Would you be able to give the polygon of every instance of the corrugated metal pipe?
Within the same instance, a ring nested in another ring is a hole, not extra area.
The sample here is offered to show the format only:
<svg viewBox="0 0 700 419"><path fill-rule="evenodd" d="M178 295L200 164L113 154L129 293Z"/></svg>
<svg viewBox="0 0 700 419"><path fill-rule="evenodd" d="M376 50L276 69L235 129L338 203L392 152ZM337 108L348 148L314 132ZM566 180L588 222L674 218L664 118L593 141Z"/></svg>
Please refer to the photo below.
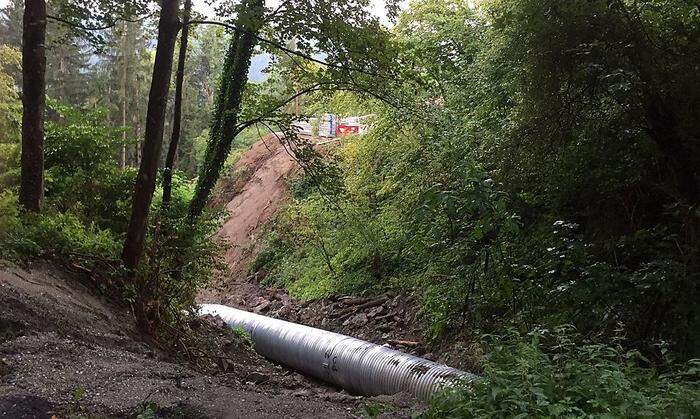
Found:
<svg viewBox="0 0 700 419"><path fill-rule="evenodd" d="M269 359L340 387L354 394L373 395L408 392L422 399L428 399L443 387L461 381L471 381L477 378L475 375L389 348L343 335L215 304L202 304L200 308L200 314L219 315L230 327L240 327L250 333L257 352Z"/></svg>

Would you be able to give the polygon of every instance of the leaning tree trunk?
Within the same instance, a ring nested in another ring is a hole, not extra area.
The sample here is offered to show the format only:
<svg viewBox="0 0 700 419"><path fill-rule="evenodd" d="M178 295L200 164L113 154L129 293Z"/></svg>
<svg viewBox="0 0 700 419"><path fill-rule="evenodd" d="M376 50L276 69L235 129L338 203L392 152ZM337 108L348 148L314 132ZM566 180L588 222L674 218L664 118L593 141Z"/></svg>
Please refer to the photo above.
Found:
<svg viewBox="0 0 700 419"><path fill-rule="evenodd" d="M191 0L185 0L183 20L183 26L180 39L180 44L176 80L174 105L173 128L163 173L163 195L162 199L163 209L167 209L171 200L172 180L172 173L177 152L181 131L181 119L183 88L184 74L184 69L187 51L190 12L191 8Z"/></svg>
<svg viewBox="0 0 700 419"><path fill-rule="evenodd" d="M20 204L27 210L36 212L40 211L41 202L43 197L44 181L43 173L44 167L43 142L44 138L45 84L46 59L45 54L46 14L46 4L44 0L26 0L23 19L23 37L22 56L23 78L22 98L23 106L22 129L21 174L19 197Z"/></svg>
<svg viewBox="0 0 700 419"><path fill-rule="evenodd" d="M178 18L178 12L179 0L163 0L158 29L158 41L149 96L145 134L141 161L135 187L131 216L122 253L122 260L127 268L133 272L136 268L143 252L143 248L146 234L148 217L156 183L156 177L162 144L166 108L169 91L173 57L176 40L180 25Z"/></svg>
<svg viewBox="0 0 700 419"><path fill-rule="evenodd" d="M220 174L221 169L229 153L233 141L237 133L237 126L241 105L242 95L245 88L252 55L256 42L256 36L262 25L263 21L264 0L247 0L242 12L238 18L238 27L242 29L233 37L227 54L213 118L211 133L202 168L199 175L194 197L190 204L188 217L191 223L197 219L202 213L211 192Z"/></svg>

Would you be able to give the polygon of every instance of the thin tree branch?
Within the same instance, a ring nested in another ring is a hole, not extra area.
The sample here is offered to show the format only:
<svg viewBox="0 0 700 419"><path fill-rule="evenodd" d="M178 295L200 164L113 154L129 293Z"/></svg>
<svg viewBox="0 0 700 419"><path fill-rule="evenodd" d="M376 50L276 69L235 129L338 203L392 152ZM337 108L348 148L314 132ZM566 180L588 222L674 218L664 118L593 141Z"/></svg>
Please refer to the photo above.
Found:
<svg viewBox="0 0 700 419"><path fill-rule="evenodd" d="M130 19L123 17L119 17L117 18L109 24L104 26L96 27L85 26L75 22L70 21L60 17L51 15L47 15L47 18L72 27L79 29L90 31L97 31L109 29L114 27L119 21L123 21L133 23L140 22L152 16L154 13L150 13L142 17L135 19Z"/></svg>
<svg viewBox="0 0 700 419"><path fill-rule="evenodd" d="M251 119L239 124L236 129L236 132L239 133L244 129L254 124L258 123L267 118L273 113L291 102L298 97L311 92L321 90L320 87L324 85L331 85L334 83L326 82L324 83L318 83L301 90L293 95L287 98L273 107L267 110L261 115L252 119Z"/></svg>
<svg viewBox="0 0 700 419"><path fill-rule="evenodd" d="M187 24L205 24L218 25L236 31L244 32L250 35L260 42L268 44L289 54L291 54L322 65L342 70L359 72L370 76L382 78L390 78L387 76L381 75L368 70L339 64L331 63L318 59L306 54L290 49L278 42L264 38L252 32L234 25L222 22L206 20L192 20Z"/></svg>
<svg viewBox="0 0 700 419"><path fill-rule="evenodd" d="M282 9L284 7L289 3L289 0L283 0L276 9L265 17L265 21L267 22L268 21L277 15Z"/></svg>

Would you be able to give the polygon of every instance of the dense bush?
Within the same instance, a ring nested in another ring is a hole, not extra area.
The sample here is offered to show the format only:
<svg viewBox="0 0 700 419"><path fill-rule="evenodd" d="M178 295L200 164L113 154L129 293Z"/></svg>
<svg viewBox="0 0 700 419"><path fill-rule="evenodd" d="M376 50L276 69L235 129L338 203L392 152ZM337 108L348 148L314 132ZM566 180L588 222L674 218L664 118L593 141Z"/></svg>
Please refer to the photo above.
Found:
<svg viewBox="0 0 700 419"><path fill-rule="evenodd" d="M562 328L552 333L532 333L529 341L515 333L503 338L490 337L489 354L483 377L472 385L446 391L434 399L424 418L514 418L537 417L549 418L564 417L624 417L628 418L657 417L692 418L700 414L700 360L692 360L683 365L665 365L666 370L649 369L647 360L637 351L625 351L617 345L590 344L578 345L579 338L574 338Z"/></svg>
<svg viewBox="0 0 700 419"><path fill-rule="evenodd" d="M0 259L21 262L36 258L53 259L78 263L87 268L99 266L104 269L105 263L114 266L121 250L121 242L119 236L109 230L99 228L93 224L84 224L80 218L70 212L62 213L49 208L42 214L24 213L20 212L16 195L9 192L0 194Z"/></svg>
<svg viewBox="0 0 700 419"><path fill-rule="evenodd" d="M227 269L222 257L226 245L214 236L221 225L221 214L217 212L207 212L194 223L190 223L187 218L187 206L194 193L194 184L176 175L173 180L173 196L167 210L163 209L160 198L162 194L158 190L151 214L145 252L134 281L125 285L125 297L137 310L136 315L143 328L154 332L165 341L173 344L185 332L182 328L184 320L194 313L197 293L214 275Z"/></svg>
<svg viewBox="0 0 700 419"><path fill-rule="evenodd" d="M625 344L649 352L652 344L664 339L683 356L694 356L700 347L700 321L694 301L700 300L700 223L697 169L700 165L698 107L687 105L697 99L700 24L696 7L684 0L646 1L490 1L473 8L467 2L425 0L413 3L396 26L402 81L375 83L372 91L394 95L392 105L380 110L372 132L338 150L337 189L318 190L317 182L302 179L288 208L276 218L267 246L252 269L267 272L267 281L285 285L297 296L309 298L337 292L372 293L388 288L415 291L421 298L427 338L436 339L467 330L490 332L510 323L525 331L542 323L550 327L570 322L589 337L604 338L621 326L626 332Z"/></svg>
<svg viewBox="0 0 700 419"><path fill-rule="evenodd" d="M126 230L136 172L133 168L122 169L117 158L125 145L120 130L106 126L106 112L102 109L78 109L53 101L49 101L51 111L54 115L54 119L48 122L46 128L45 150L46 202L61 211L69 211L80 215L83 220L95 223L99 226L120 233Z"/></svg>
<svg viewBox="0 0 700 419"><path fill-rule="evenodd" d="M123 144L119 129L107 128L104 110L99 108L81 109L71 107L52 100L48 100L50 119L46 124L45 135L45 199L42 214L24 213L19 210L15 193L19 160L13 157L6 167L0 167L0 178L11 179L2 195L2 212L0 224L0 241L2 245L2 258L18 261L43 258L78 264L89 269L98 268L110 275L120 273L118 261L121 248L122 235L125 230L135 173L132 169L122 170L115 158L119 153ZM19 152L18 138L14 138L12 146Z"/></svg>

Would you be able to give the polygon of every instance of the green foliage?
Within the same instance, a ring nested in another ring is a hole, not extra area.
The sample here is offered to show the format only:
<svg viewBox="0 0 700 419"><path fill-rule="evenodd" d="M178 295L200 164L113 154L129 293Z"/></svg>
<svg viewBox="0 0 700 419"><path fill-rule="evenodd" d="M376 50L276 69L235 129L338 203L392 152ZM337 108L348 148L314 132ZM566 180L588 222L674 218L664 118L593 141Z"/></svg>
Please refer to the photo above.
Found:
<svg viewBox="0 0 700 419"><path fill-rule="evenodd" d="M5 144L17 139L19 135L19 131L21 116L21 103L14 80L11 73L21 67L21 53L11 46L0 44L0 98L3 98L0 102L0 143Z"/></svg>
<svg viewBox="0 0 700 419"><path fill-rule="evenodd" d="M326 113L331 113L340 117L349 116L355 116L367 114L371 109L366 100L361 99L357 94L345 91L337 91L333 92L323 92L313 95L303 103L303 110L306 115L320 115Z"/></svg>
<svg viewBox="0 0 700 419"><path fill-rule="evenodd" d="M390 413L396 410L394 406L390 404L378 402L364 402L356 411L356 415L361 417L370 418L379 418L382 413Z"/></svg>
<svg viewBox="0 0 700 419"><path fill-rule="evenodd" d="M242 106L243 94L246 89L251 59L257 40L254 36L263 26L264 2L257 0L246 0L237 6L237 23L247 31L239 32L231 38L224 60L222 73L220 79L213 112L209 139L203 163L198 177L195 195L191 202L189 216L192 221L201 215L225 163L236 135L244 128L238 123Z"/></svg>
<svg viewBox="0 0 700 419"><path fill-rule="evenodd" d="M18 176L19 148L19 144L21 121L21 101L11 73L21 66L21 53L8 45L0 45L0 191L16 184Z"/></svg>
<svg viewBox="0 0 700 419"><path fill-rule="evenodd" d="M166 343L179 345L178 339L188 339L186 321L194 313L198 291L218 272L225 272L226 266L221 257L225 247L221 241L212 236L220 227L222 214L207 212L194 223L187 219L187 207L194 193L194 184L175 173L173 179L172 199L167 212L163 211L158 191L154 200L144 254L135 279L124 286L124 299L137 308L137 318L143 328L154 333Z"/></svg>
<svg viewBox="0 0 700 419"><path fill-rule="evenodd" d="M170 339L177 339L169 328L177 327L193 312L197 290L222 267L219 257L222 246L210 237L220 227L219 214L208 214L194 223L185 222L186 208L193 196L194 184L182 178L181 172L174 173L172 202L167 213L161 211L160 193L156 194L146 245L146 256L135 280L125 281L119 260L131 203L135 173L133 168L120 168L118 158L124 145L121 130L107 127L104 109L79 109L49 100L51 118L46 124L45 155L46 179L46 200L41 214L20 212L15 194L9 190L0 194L0 258L21 262L39 258L52 259L61 263L78 264L107 276L112 288L103 290L139 307L142 320L147 319L143 327Z"/></svg>
<svg viewBox="0 0 700 419"><path fill-rule="evenodd" d="M63 213L47 208L44 214L24 213L20 212L16 196L8 191L0 195L0 258L20 262L38 258L45 258L78 263L88 268L92 268L99 265L103 268L112 264L118 259L121 243L118 236L108 230L101 229L93 224L84 224L80 218L69 212Z"/></svg>
<svg viewBox="0 0 700 419"><path fill-rule="evenodd" d="M515 332L503 338L491 337L488 346L490 354L482 379L471 385L446 391L434 399L430 409L422 416L426 418L510 418L541 417L545 418L564 417L658 417L691 418L700 414L700 360L692 360L683 365L666 365L663 370L647 368L648 361L637 351L624 351L619 345L587 344L581 346L567 328L557 328L554 333L541 332L530 334L530 341Z"/></svg>
<svg viewBox="0 0 700 419"><path fill-rule="evenodd" d="M69 210L61 211L47 204L41 214L20 212L16 195L10 192L0 194L0 259L21 262L37 259L51 259L60 263L75 264L98 272L107 277L109 287L101 290L133 306L145 330L153 332L167 344L188 338L185 323L194 312L197 292L216 273L226 269L220 256L224 246L210 237L220 228L220 214L207 214L192 225L185 220L186 209L193 192L193 184L184 180L176 174L171 205L167 214L160 211L160 202L156 200L146 246L146 255L135 278L126 281L119 259L122 248L122 234L113 230L101 228Z"/></svg>
<svg viewBox="0 0 700 419"><path fill-rule="evenodd" d="M262 138L264 138L272 132L264 126L262 129L250 127L250 128L245 129L238 134L229 154L224 165L224 172L229 171L247 150L254 144Z"/></svg>
<svg viewBox="0 0 700 419"><path fill-rule="evenodd" d="M2 211L0 218L0 241L2 245L2 258L22 262L38 258L51 259L64 263L74 263L90 269L98 268L108 275L119 275L118 261L121 248L121 235L125 229L135 174L134 170L121 170L117 165L115 158L121 148L120 130L105 127L105 112L101 109L82 110L49 100L52 119L46 122L45 154L46 198L42 214L22 213L19 209L16 197L11 187L0 196ZM9 167L0 167L0 177L7 178L19 171L16 159Z"/></svg>
<svg viewBox="0 0 700 419"><path fill-rule="evenodd" d="M158 413L162 410L157 403L152 401L145 401L138 406L135 412L132 413L132 417L136 419L153 419L158 417Z"/></svg>
<svg viewBox="0 0 700 419"><path fill-rule="evenodd" d="M253 348L254 347L254 343L250 334L244 328L240 327L233 327L231 329L234 335L235 336L249 348Z"/></svg>
<svg viewBox="0 0 700 419"><path fill-rule="evenodd" d="M529 331L533 326L572 323L582 332L603 340L621 326L627 331L625 344L649 352L651 343L665 339L682 356L694 356L700 346L700 318L695 307L700 294L696 285L700 263L698 196L692 192L698 180L697 107L683 106L697 94L698 72L692 70L699 56L697 8L682 0L646 1L487 1L472 7L469 2L425 0L412 3L395 28L398 80L374 78L373 92L388 97L391 105L379 110L373 102L365 104L376 116L372 132L333 153L340 171L323 175L335 188L318 189L319 180L308 176L294 187L294 199L275 221L267 246L253 268L267 275L267 282L286 286L297 296L311 298L338 292L363 294L391 288L418 293L427 338L435 340L466 331L494 331L510 324Z"/></svg>
<svg viewBox="0 0 700 419"><path fill-rule="evenodd" d="M84 388L79 386L73 389L70 396L70 401L67 406L64 410L63 414L67 417L71 419L87 419L93 417L90 413L86 411L85 407L83 406L83 402L88 391Z"/></svg>
<svg viewBox="0 0 700 419"><path fill-rule="evenodd" d="M94 222L102 228L108 228L118 233L125 231L130 207L131 194L136 173L133 169L123 170L119 167L117 159L122 147L121 130L106 126L106 116L104 110L99 108L87 110L74 108L54 101L49 101L50 109L58 115L57 121L47 121L46 128L45 151L46 201L60 211L70 211L81 216L87 222Z"/></svg>

